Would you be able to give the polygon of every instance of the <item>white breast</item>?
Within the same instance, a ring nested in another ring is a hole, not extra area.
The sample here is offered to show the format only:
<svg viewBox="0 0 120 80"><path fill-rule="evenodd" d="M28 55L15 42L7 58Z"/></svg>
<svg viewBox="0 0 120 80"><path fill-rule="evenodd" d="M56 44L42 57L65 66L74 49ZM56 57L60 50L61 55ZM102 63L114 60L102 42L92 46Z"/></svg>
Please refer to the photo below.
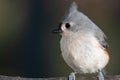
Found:
<svg viewBox="0 0 120 80"><path fill-rule="evenodd" d="M83 36L75 36L74 34L74 37L62 37L60 44L61 49L62 53L62 55L66 63L75 71L81 73L81 72L84 73L94 73L98 71L100 69L104 68L108 62L109 58L109 57L100 46L101 46L95 37L91 35L84 35L80 34Z"/></svg>

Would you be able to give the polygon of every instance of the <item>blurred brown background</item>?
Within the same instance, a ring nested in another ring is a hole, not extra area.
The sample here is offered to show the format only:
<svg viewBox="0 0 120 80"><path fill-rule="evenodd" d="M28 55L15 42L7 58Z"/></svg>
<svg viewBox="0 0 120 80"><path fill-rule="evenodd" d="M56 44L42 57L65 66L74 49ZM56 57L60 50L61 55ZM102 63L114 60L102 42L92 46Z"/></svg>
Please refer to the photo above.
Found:
<svg viewBox="0 0 120 80"><path fill-rule="evenodd" d="M51 31L58 26L59 22L64 14L66 10L72 1L73 0L0 0L0 74L3 75L10 75L28 77L44 77L63 76L67 76L71 70L65 63L62 58L60 52L59 44L60 36L51 34ZM110 62L106 68L107 70L107 74L120 74L120 64L119 60L120 54L120 34L120 4L120 0L75 0L79 6L79 10L88 16L93 21L104 31L108 38L108 42L110 46L109 50L111 59L110 58Z"/></svg>

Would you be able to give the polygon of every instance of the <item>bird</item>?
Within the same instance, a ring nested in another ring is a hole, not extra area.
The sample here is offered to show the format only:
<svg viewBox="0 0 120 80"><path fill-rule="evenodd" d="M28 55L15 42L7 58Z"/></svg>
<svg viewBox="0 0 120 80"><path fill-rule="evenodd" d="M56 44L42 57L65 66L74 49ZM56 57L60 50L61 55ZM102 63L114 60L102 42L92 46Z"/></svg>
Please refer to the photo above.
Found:
<svg viewBox="0 0 120 80"><path fill-rule="evenodd" d="M88 17L83 13L78 10L78 7L76 2L74 0L70 5L68 9L67 9L58 26L58 28L53 30L53 33L57 33L61 35L60 43L61 53L64 60L68 65L68 66L72 68L73 72L71 72L68 78L70 80L75 80L75 74L79 73L80 74L87 74L87 73L91 74L96 73L97 75L98 80L104 80L104 76L103 71L106 66L108 63L110 58L109 56L108 49L108 45L106 41L107 38L103 31Z"/></svg>

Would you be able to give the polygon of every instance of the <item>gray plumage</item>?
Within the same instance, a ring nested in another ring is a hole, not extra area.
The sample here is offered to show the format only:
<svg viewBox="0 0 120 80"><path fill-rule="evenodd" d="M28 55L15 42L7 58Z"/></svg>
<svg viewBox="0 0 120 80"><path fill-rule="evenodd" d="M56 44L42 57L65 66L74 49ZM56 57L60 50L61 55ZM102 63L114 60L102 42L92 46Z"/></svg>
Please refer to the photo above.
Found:
<svg viewBox="0 0 120 80"><path fill-rule="evenodd" d="M94 34L94 35L98 40L101 45L105 48L107 49L108 47L106 40L106 36L100 28L95 24L85 15L81 12L77 10L77 6L75 2L73 2L70 6L68 10L66 12L64 16L65 17L63 17L61 22L64 24L64 23L68 23L72 22L76 24L72 25L73 26L75 27L70 27L72 28L68 29L74 32L75 32L79 31L80 33L80 31L85 32L89 34L90 32L90 34Z"/></svg>
<svg viewBox="0 0 120 80"><path fill-rule="evenodd" d="M75 80L75 73L98 73L98 79L100 80L104 80L104 77L102 71L109 61L109 56L107 50L106 51L107 47L106 37L102 30L95 24L85 15L81 12L77 10L77 6L75 2L73 2L70 6L68 10L66 12L63 18L62 19L58 29L56 29L52 32L56 33L60 33L61 37L62 36L60 41L60 45L62 56L65 61L74 71L74 72L69 75L69 80Z"/></svg>

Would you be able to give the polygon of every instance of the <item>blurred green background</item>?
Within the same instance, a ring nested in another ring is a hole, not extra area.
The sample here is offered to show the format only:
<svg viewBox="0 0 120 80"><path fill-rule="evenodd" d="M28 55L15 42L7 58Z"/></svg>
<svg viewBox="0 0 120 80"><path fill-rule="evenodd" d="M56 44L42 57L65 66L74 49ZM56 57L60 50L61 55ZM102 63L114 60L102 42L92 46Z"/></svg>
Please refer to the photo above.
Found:
<svg viewBox="0 0 120 80"><path fill-rule="evenodd" d="M50 32L55 28L57 28L60 21L66 10L72 1L73 0L0 0L0 74L3 75L15 76L32 77L44 77L63 76L67 76L71 70L66 64L61 57L59 44L60 36L58 35L54 35ZM106 68L107 72L107 74L120 74L120 64L119 60L120 54L120 6L120 0L75 0L77 3L79 7L78 9L85 14L91 19L104 31L108 38L108 43L110 47L109 49L110 55L110 61Z"/></svg>

